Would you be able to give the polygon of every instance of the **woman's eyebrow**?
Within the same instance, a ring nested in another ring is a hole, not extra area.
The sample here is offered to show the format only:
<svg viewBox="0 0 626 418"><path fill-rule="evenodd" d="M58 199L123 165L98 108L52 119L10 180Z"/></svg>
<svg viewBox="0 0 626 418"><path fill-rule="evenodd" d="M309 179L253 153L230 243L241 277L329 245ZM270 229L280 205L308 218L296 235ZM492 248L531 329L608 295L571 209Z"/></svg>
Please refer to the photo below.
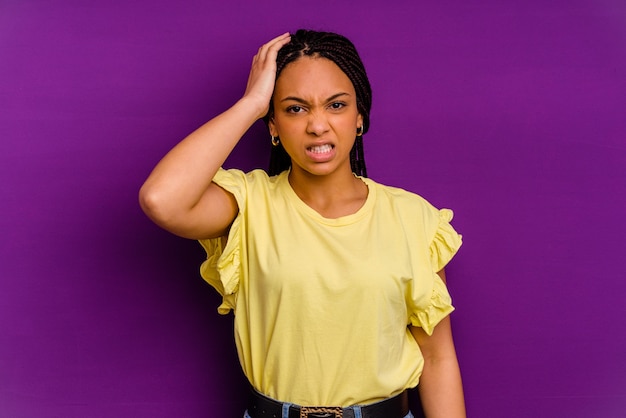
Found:
<svg viewBox="0 0 626 418"><path fill-rule="evenodd" d="M279 102L290 101L294 101L299 103L308 104L310 103L304 99L294 96L288 96L284 98ZM349 93L345 92L342 92L335 94L326 99L325 102L329 102L334 100L342 96L349 96Z"/></svg>

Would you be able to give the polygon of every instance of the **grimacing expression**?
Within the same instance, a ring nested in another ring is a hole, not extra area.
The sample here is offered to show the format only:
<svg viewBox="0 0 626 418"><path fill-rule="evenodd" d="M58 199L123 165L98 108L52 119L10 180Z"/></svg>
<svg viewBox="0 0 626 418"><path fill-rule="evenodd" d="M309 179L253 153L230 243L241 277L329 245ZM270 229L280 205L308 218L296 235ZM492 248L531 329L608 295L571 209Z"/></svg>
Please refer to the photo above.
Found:
<svg viewBox="0 0 626 418"><path fill-rule="evenodd" d="M358 111L354 86L346 74L332 61L325 58L304 56L286 66L277 79L272 101L274 113L269 122L270 133L274 136L278 136L284 148L291 158L293 170L301 169L312 174L322 175L331 173L345 164L350 167L350 151L354 143L356 131L363 123L363 119Z"/></svg>

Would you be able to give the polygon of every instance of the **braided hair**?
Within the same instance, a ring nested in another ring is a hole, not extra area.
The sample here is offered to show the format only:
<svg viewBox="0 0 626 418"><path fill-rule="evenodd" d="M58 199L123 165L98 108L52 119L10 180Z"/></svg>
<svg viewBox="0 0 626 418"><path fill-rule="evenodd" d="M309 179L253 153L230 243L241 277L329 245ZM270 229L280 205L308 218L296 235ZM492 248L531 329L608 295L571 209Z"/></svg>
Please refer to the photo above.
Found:
<svg viewBox="0 0 626 418"><path fill-rule="evenodd" d="M334 33L305 30L301 29L291 36L290 42L281 48L277 57L277 78L286 66L304 56L316 56L328 59L335 63L350 79L355 89L357 108L363 119L362 129L357 136L350 153L351 170L357 175L367 177L367 173L364 159L362 135L369 130L369 117L372 100L372 90L363 64L352 42L343 36ZM274 175L278 174L291 166L291 160L281 143L272 147L268 175ZM270 101L270 108L267 115L263 119L267 125L275 112Z"/></svg>

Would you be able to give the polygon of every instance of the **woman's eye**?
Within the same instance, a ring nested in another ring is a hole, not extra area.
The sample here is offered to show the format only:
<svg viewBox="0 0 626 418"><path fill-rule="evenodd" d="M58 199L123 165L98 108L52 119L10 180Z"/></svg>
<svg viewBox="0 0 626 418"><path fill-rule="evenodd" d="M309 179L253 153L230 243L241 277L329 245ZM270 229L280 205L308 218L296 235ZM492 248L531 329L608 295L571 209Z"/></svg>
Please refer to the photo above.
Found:
<svg viewBox="0 0 626 418"><path fill-rule="evenodd" d="M290 113L298 113L302 111L302 108L299 106L291 106L287 108L287 112Z"/></svg>
<svg viewBox="0 0 626 418"><path fill-rule="evenodd" d="M340 102L335 102L330 105L330 106L332 109L337 110L342 108L346 105L344 103Z"/></svg>

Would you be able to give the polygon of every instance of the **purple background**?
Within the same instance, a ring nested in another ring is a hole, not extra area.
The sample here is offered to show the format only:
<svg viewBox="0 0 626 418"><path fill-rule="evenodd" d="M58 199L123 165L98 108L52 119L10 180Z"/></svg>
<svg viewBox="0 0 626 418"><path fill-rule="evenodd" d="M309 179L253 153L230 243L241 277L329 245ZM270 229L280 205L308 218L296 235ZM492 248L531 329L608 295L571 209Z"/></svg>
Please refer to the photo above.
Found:
<svg viewBox="0 0 626 418"><path fill-rule="evenodd" d="M245 389L231 336L232 318L216 314L219 298L197 273L204 254L197 243L174 237L152 225L137 207L137 190L158 159L183 136L235 101L243 91L251 58L262 42L285 31L305 27L337 31L351 37L363 56L374 90L372 127L365 139L369 175L378 181L406 188L456 212L455 225L464 236L465 246L449 267L449 283L457 309L452 319L471 417L626 417L625 237L626 229L626 5L622 0L433 2L331 1L300 2L204 1L0 1L0 7L0 279L0 417L241 417ZM260 123L254 126L227 164L247 169L266 165L270 138Z"/></svg>

